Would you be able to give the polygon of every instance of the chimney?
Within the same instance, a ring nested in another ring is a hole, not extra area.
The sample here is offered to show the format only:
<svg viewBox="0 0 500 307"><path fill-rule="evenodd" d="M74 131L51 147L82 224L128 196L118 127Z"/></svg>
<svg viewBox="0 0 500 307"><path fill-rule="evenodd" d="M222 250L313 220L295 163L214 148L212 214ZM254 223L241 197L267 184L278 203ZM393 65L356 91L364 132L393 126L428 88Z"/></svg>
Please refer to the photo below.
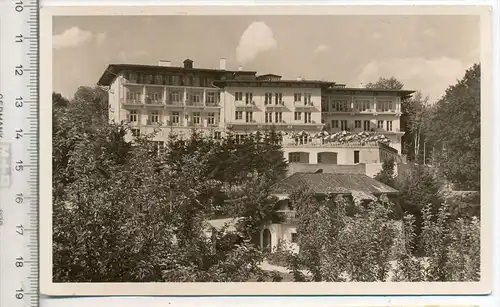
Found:
<svg viewBox="0 0 500 307"><path fill-rule="evenodd" d="M171 61L163 60L159 60L158 65L158 66L169 67L171 66Z"/></svg>
<svg viewBox="0 0 500 307"><path fill-rule="evenodd" d="M226 59L224 58L220 58L220 62L219 69L222 70L226 70Z"/></svg>
<svg viewBox="0 0 500 307"><path fill-rule="evenodd" d="M243 71L243 67L241 65L238 67L238 71Z"/></svg>
<svg viewBox="0 0 500 307"><path fill-rule="evenodd" d="M187 59L183 61L184 65L184 68L193 68L193 61L189 59Z"/></svg>

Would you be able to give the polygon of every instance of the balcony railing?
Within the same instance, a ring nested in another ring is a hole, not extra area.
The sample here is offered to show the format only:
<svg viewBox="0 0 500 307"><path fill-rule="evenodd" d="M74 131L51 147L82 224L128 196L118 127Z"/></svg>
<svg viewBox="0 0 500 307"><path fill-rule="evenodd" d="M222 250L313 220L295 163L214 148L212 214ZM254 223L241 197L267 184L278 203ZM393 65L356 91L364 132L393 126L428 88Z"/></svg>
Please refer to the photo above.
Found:
<svg viewBox="0 0 500 307"><path fill-rule="evenodd" d="M202 107L204 105L203 102L199 101L198 102L192 101L187 101L186 104L186 106L195 107Z"/></svg>
<svg viewBox="0 0 500 307"><path fill-rule="evenodd" d="M279 101L281 102L268 102L266 103L265 101L265 106L268 107L283 107L285 106L285 102L283 101Z"/></svg>
<svg viewBox="0 0 500 307"><path fill-rule="evenodd" d="M179 100L177 101L166 101L166 105L169 106L182 106L185 104L181 101Z"/></svg>
<svg viewBox="0 0 500 307"><path fill-rule="evenodd" d="M295 108L296 107L314 107L314 103L312 101L310 102L298 101L294 101Z"/></svg>
<svg viewBox="0 0 500 307"><path fill-rule="evenodd" d="M164 105L163 100L159 99L155 99L147 98L145 100L145 104L148 105Z"/></svg>
<svg viewBox="0 0 500 307"><path fill-rule="evenodd" d="M219 104L219 102L215 102L211 101L212 102L206 101L205 105L208 107L217 107L221 106Z"/></svg>
<svg viewBox="0 0 500 307"><path fill-rule="evenodd" d="M131 99L125 98L123 99L122 100L122 104L127 105L138 105L142 104L142 101L139 99Z"/></svg>

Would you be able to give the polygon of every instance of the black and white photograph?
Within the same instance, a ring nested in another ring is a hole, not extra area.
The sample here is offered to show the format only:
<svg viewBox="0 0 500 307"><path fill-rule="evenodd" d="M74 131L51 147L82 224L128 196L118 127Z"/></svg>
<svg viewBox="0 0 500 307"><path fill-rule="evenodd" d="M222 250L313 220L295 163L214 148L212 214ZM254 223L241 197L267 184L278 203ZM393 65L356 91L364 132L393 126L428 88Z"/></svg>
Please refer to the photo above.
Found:
<svg viewBox="0 0 500 307"><path fill-rule="evenodd" d="M476 7L438 14L413 12L411 7L395 11L373 10L373 14L356 14L354 10L321 10L300 14L300 7L288 11L232 8L235 13L217 7L200 15L185 8L164 15L152 9L148 14L114 13L56 14L46 17L52 43L44 49L51 54L50 70L51 110L46 123L51 144L46 169L51 178L42 178L51 193L43 206L48 208L50 243L46 249L51 265L48 273L52 284L75 284L70 293L78 293L78 285L96 284L100 294L110 285L112 294L121 293L120 284L130 284L127 289L154 284L156 294L206 293L231 294L356 293L449 293L456 287L487 292L489 256L482 254L489 242L482 232L491 204L484 198L489 162L481 149L487 139L483 125L490 92L487 44L488 9ZM194 290L176 292L177 286Z"/></svg>

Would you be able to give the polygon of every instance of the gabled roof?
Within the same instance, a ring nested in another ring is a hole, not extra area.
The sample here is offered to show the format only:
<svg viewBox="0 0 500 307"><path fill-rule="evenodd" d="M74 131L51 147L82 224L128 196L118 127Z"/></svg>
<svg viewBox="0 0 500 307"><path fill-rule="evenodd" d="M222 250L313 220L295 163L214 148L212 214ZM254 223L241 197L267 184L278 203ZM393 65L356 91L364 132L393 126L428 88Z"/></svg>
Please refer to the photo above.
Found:
<svg viewBox="0 0 500 307"><path fill-rule="evenodd" d="M396 194L400 192L364 174L340 173L303 173L299 172L292 175L275 184L271 189L273 194L289 194L302 188L306 188L310 189L316 194L349 194L362 192L363 193L376 195L385 194Z"/></svg>

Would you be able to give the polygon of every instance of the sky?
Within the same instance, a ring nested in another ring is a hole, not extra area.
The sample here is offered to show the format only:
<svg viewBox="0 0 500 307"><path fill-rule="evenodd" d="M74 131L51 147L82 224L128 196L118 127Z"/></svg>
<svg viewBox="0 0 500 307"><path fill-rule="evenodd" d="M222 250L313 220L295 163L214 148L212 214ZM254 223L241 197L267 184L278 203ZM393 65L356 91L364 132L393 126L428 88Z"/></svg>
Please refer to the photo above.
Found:
<svg viewBox="0 0 500 307"><path fill-rule="evenodd" d="M186 57L192 59L195 67L218 68L221 56L227 58L227 69L236 69L241 65L246 70L283 75L284 79L301 78L332 81L355 87L375 81L380 77L395 77L404 83L405 89L422 91L432 102L440 98L448 86L454 84L463 77L466 69L480 61L480 29L479 16L350 16L346 15L322 16L89 16L53 17L53 90L71 98L79 85L95 85L108 64L144 64L157 65L158 60L170 60L173 66L181 66Z"/></svg>

